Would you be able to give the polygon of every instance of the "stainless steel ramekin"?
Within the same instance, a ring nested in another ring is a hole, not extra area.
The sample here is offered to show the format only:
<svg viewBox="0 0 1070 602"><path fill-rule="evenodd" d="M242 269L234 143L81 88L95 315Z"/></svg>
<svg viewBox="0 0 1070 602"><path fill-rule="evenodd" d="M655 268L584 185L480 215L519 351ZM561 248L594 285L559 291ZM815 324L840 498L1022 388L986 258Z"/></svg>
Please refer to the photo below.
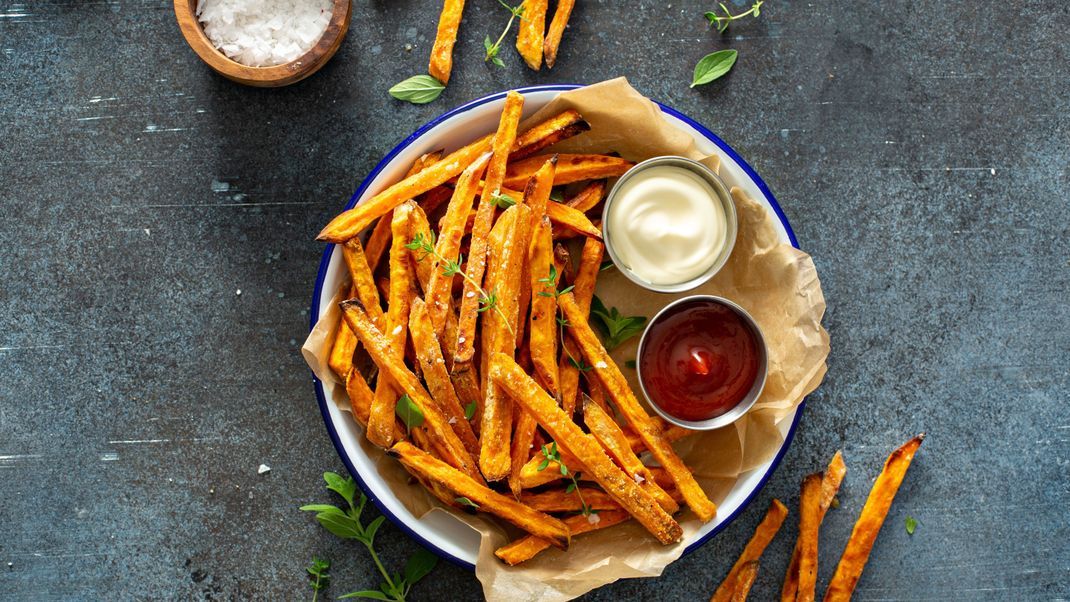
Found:
<svg viewBox="0 0 1070 602"><path fill-rule="evenodd" d="M724 266L733 249L737 235L738 223L735 205L727 186L715 172L699 162L679 156L660 156L638 163L620 177L605 199L602 219L602 227L605 246L610 258L619 270L633 282L649 290L664 293L675 293L684 292L696 288L710 279ZM674 284L656 284L639 277L617 254L614 248L613 237L608 218L613 206L614 199L625 183L636 174L651 167L669 165L686 168L702 178L714 189L716 197L712 202L720 202L726 218L726 231L725 244L706 271L694 279Z"/></svg>
<svg viewBox="0 0 1070 602"><path fill-rule="evenodd" d="M766 380L768 368L768 353L765 339L759 326L749 313L736 304L724 298L710 295L691 295L676 300L662 308L648 323L640 339L637 355L636 366L640 388L651 407L663 418L672 423L689 429L700 430L712 430L729 425L747 413L760 396ZM662 409L647 391L642 372L642 359L646 350L647 336L653 326L662 318L672 313L678 306L697 301L720 305L728 308L741 317L756 337L759 357L758 370L753 384L746 396L737 403L735 407L723 414L703 421L688 421L677 418Z"/></svg>

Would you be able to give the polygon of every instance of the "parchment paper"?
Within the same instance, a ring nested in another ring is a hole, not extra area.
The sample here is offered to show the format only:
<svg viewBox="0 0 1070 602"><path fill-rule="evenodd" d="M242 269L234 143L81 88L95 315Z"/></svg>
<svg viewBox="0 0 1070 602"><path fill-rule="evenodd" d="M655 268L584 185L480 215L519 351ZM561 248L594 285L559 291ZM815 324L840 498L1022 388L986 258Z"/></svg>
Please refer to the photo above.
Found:
<svg viewBox="0 0 1070 602"><path fill-rule="evenodd" d="M783 442L777 426L824 378L830 338L820 322L826 307L814 265L808 255L779 240L773 214L734 186L732 192L739 218L737 243L727 263L713 280L689 294L706 293L730 298L750 312L761 328L768 344L768 377L762 396L748 414L729 427L685 438L674 446L713 502L721 502L733 486L738 475L770 460ZM454 513L441 507L419 484L410 484L406 471L365 441L365 450L380 457L376 468L402 502L419 517L427 512L447 512L482 534L476 572L488 601L567 600L619 579L655 576L683 553L684 543L663 547L633 522L577 537L567 553L552 548L518 567L506 567L492 553L517 534L490 517ZM634 162L670 153L700 160L717 171L719 158L700 154L692 137L666 121L658 107L621 78L562 93L525 122L531 123L569 107L577 109L592 126L589 132L553 147L560 152L616 152ZM626 315L651 315L679 295L654 294L636 286L615 270L601 273L596 294ZM335 302L314 327L301 350L311 368L323 382L327 396L345 411L350 411L345 393L326 364L331 338L340 315ZM686 542L702 525L689 510L678 515ZM636 339L613 352L619 364L635 357ZM638 391L633 370L624 370ZM723 173L726 183L734 185L733 174Z"/></svg>

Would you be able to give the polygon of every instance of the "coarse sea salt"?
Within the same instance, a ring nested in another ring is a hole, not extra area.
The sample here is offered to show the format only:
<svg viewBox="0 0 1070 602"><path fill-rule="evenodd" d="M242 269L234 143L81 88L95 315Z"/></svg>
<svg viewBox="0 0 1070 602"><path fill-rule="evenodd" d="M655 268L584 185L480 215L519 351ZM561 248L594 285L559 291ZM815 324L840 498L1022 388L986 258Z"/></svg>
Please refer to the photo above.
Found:
<svg viewBox="0 0 1070 602"><path fill-rule="evenodd" d="M197 17L211 42L228 57L247 66L258 67L273 66L293 61L312 48L326 30L331 18L332 0L198 0Z"/></svg>

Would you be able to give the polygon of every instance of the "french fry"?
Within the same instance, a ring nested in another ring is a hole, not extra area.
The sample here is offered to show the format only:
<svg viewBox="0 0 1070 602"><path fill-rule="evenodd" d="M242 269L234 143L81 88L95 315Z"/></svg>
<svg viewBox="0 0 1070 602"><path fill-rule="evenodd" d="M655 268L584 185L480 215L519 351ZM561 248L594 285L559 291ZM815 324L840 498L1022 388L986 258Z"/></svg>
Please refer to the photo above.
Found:
<svg viewBox="0 0 1070 602"><path fill-rule="evenodd" d="M587 321L587 316L578 305L571 292L557 298L569 324L569 331L604 387L610 398L627 423L642 439L653 456L673 477L677 487L689 506L704 523L716 516L716 506L706 495L667 441L662 437L660 425L652 421L631 390L624 376L604 348Z"/></svg>
<svg viewBox="0 0 1070 602"><path fill-rule="evenodd" d="M827 602L848 601L857 584L877 536L893 501L895 495L903 480L913 458L924 438L923 432L893 452L886 461L883 470L874 483L866 502L857 521L823 599Z"/></svg>
<svg viewBox="0 0 1070 602"><path fill-rule="evenodd" d="M494 551L497 557L510 566L514 566L532 558L552 545L549 541L540 538L530 534ZM580 515L573 516L564 520L564 524L568 527L572 535L577 535L614 526L628 520L632 517L623 510L604 511L592 516L598 519L592 522L588 517Z"/></svg>
<svg viewBox="0 0 1070 602"><path fill-rule="evenodd" d="M495 260L487 276L488 290L497 297L497 307L487 312L483 330L482 351L487 361L495 353L507 354L512 358L515 351L515 335L518 319L518 298L522 262L526 262L530 236L530 208L518 204L507 209L499 219L491 236L500 233L500 245L492 240L491 257ZM486 479L493 481L508 477L511 469L511 431L513 424L513 404L498 386L489 382L486 386L480 432L480 467Z"/></svg>
<svg viewBox="0 0 1070 602"><path fill-rule="evenodd" d="M478 481L483 481L478 468L444 415L415 375L409 370L393 346L393 341L376 328L361 305L359 300L354 299L341 303L345 319L372 359L380 367L380 379L386 372L408 396L424 416L424 427L428 429L433 445L445 462Z"/></svg>
<svg viewBox="0 0 1070 602"><path fill-rule="evenodd" d="M353 208L338 215L318 234L317 240L328 242L342 242L357 235L376 219L388 213L400 203L415 197L455 178L469 165L490 148L498 135L489 134L457 150L417 173L394 184ZM512 144L506 147L506 152L518 153L523 156L529 156L556 142L585 130L579 124L583 120L575 110L569 110L534 126Z"/></svg>
<svg viewBox="0 0 1070 602"><path fill-rule="evenodd" d="M391 236L391 220L384 217L379 219L368 238L365 246L367 261L373 273L379 264L383 255L390 246ZM418 173L428 166L440 160L443 153L442 149L423 154L415 161L406 174L406 179Z"/></svg>
<svg viewBox="0 0 1070 602"><path fill-rule="evenodd" d="M747 598L755 580L759 566L759 562L755 560L744 564L741 568L735 580L735 586L729 598L729 602L746 602Z"/></svg>
<svg viewBox="0 0 1070 602"><path fill-rule="evenodd" d="M675 425L662 422L658 424L662 426L661 434L663 438L670 443L691 435L696 434L700 432ZM629 443L636 454L646 451L646 443L634 432L629 429L625 431L628 438Z"/></svg>
<svg viewBox="0 0 1070 602"><path fill-rule="evenodd" d="M417 205L413 204L409 213L409 228L407 237L404 241L406 245L418 238L422 240L432 240L430 224L424 211ZM428 258L419 250L409 249L410 261L419 284L422 291L426 293L435 267L433 257Z"/></svg>
<svg viewBox="0 0 1070 602"><path fill-rule="evenodd" d="M351 412L355 420L364 427L366 428L368 423L372 401L374 394L364 377L356 369L351 369L347 375L345 384L347 393L350 401ZM342 323L346 322L343 318Z"/></svg>
<svg viewBox="0 0 1070 602"><path fill-rule="evenodd" d="M414 471L410 471L410 474L420 482L431 494L448 507L458 507L459 505L451 491L447 489L440 483L426 479L420 474ZM413 441L421 450L438 459L432 443L425 430L421 427L412 428L410 433Z"/></svg>
<svg viewBox="0 0 1070 602"><path fill-rule="evenodd" d="M669 495L659 487L649 471L632 451L622 430L608 413L588 398L583 407L584 413L584 421L589 431L602 446L606 452L624 471L627 475L638 483L669 515L674 513L680 508Z"/></svg>
<svg viewBox="0 0 1070 602"><path fill-rule="evenodd" d="M766 548L778 532L788 514L788 508L777 499L773 499L765 515L757 527L753 535L721 584L710 599L710 602L728 602L734 599L733 595L737 592L747 566L757 563Z"/></svg>
<svg viewBox="0 0 1070 602"><path fill-rule="evenodd" d="M566 27L576 0L559 0L555 12L548 30L545 37L543 55L547 67L552 69L556 61L558 51L564 31Z"/></svg>
<svg viewBox="0 0 1070 602"><path fill-rule="evenodd" d="M518 161L534 155L557 143L588 131L590 126L575 109L568 109L528 129L518 136L512 152L509 157L509 161Z"/></svg>
<svg viewBox="0 0 1070 602"><path fill-rule="evenodd" d="M416 297L412 302L409 318L409 328L418 361L419 361L425 382L432 397L439 405L448 422L469 452L475 457L479 452L479 444L473 431L447 372L439 341L435 334L424 301Z"/></svg>
<svg viewBox="0 0 1070 602"><path fill-rule="evenodd" d="M544 216L532 237L529 268L530 275L529 286L531 298L531 309L528 347L534 368L546 390L556 398L559 394L557 355L557 339L556 302L557 280L549 269L553 265L552 250L552 230L549 219ZM516 425L512 444L509 486L515 497L521 490L521 472L530 454L537 425L535 418L522 410ZM522 309L518 315L525 315Z"/></svg>
<svg viewBox="0 0 1070 602"><path fill-rule="evenodd" d="M630 514L664 545L679 541L683 534L679 524L657 504L655 500L610 460L594 437L584 433L512 358L499 352L491 359L491 381L502 388L519 405L535 417L543 428L559 445L568 449L581 463L585 474L591 477Z"/></svg>
<svg viewBox="0 0 1070 602"><path fill-rule="evenodd" d="M369 315L377 326L384 328L384 314L381 307L379 294L374 279L372 266L367 260L367 255L358 238L353 238L342 245L342 254L356 295L368 310Z"/></svg>
<svg viewBox="0 0 1070 602"><path fill-rule="evenodd" d="M352 367L352 361L357 345L357 340L343 320L337 325L335 335L328 358L328 365L343 383Z"/></svg>
<svg viewBox="0 0 1070 602"><path fill-rule="evenodd" d="M410 216L415 205L411 200L396 207L391 221L392 239L389 262L390 272L388 311L385 330L399 361L403 361L407 337L408 312L415 292L413 282L414 276L410 254L405 246L410 228ZM366 435L371 442L382 447L389 447L394 443L393 432L397 395L391 375L381 373L378 378Z"/></svg>
<svg viewBox="0 0 1070 602"><path fill-rule="evenodd" d="M546 15L548 8L548 0L523 0L523 15L519 25L516 46L517 50L529 68L538 71L542 64Z"/></svg>
<svg viewBox="0 0 1070 602"><path fill-rule="evenodd" d="M493 514L532 534L548 541L550 545L564 549L568 548L570 537L570 530L563 522L544 513L533 510L511 498L493 491L475 479L444 462L433 457L407 442L400 442L389 450L388 454L397 458L404 466L429 480L440 484L459 496L467 498L477 505L480 510Z"/></svg>
<svg viewBox="0 0 1070 602"><path fill-rule="evenodd" d="M555 172L554 187L579 181L621 176L635 164L619 157L594 154L563 154L558 154L558 161ZM542 165L548 157L540 154L510 163L502 185L507 188L516 189L523 187L528 180Z"/></svg>
<svg viewBox="0 0 1070 602"><path fill-rule="evenodd" d="M805 477L802 483L799 504L799 531L797 545L800 550L797 602L811 602L815 599L816 580L817 576L819 512L822 474L816 473Z"/></svg>
<svg viewBox="0 0 1070 602"><path fill-rule="evenodd" d="M843 460L841 452L837 450L823 475L819 508L818 524L820 525L832 502L846 473L846 466ZM792 602L796 599L798 588L800 549L797 541L792 555L781 592L781 600Z"/></svg>
<svg viewBox="0 0 1070 602"><path fill-rule="evenodd" d="M588 184L578 193L566 202L568 206L585 213L598 205L603 199L605 195L606 183L604 180L597 180Z"/></svg>
<svg viewBox="0 0 1070 602"><path fill-rule="evenodd" d="M583 315L589 315L592 299L604 252L604 244L588 237L581 252L580 262L573 281L573 294ZM576 343L570 338L562 342L565 349L561 362L560 372L561 376L562 404L567 414L572 415L575 411L578 395L579 369L575 363L583 358Z"/></svg>
<svg viewBox="0 0 1070 602"><path fill-rule="evenodd" d="M580 512L584 502L590 510L598 511L611 510L621 510L620 506L610 495L599 489L588 487L581 487L576 491L568 492L564 489L555 489L537 493L523 493L518 497L521 502L537 510L550 513Z"/></svg>
<svg viewBox="0 0 1070 602"><path fill-rule="evenodd" d="M490 153L486 153L463 171L459 178L445 215L440 223L438 240L435 247L437 257L432 258L434 267L425 296L429 314L437 334L441 339L445 329L454 276L445 271L439 256L447 262L461 262L459 252L466 222L470 213L475 193L475 186L490 159Z"/></svg>
<svg viewBox="0 0 1070 602"><path fill-rule="evenodd" d="M546 209L552 189L555 158L551 157L535 174L525 187L524 202L531 210L531 229L535 230L545 217ZM525 326L531 299L531 278L530 261L524 261L521 278L520 305L518 314L520 318L519 327L516 331L516 346L520 346L524 337Z"/></svg>
<svg viewBox="0 0 1070 602"><path fill-rule="evenodd" d="M469 395L480 390L473 363L477 319L480 312L480 300L483 296L479 290L486 271L489 238L493 224L496 204L494 197L504 175L509 153L515 142L516 132L523 106L523 96L511 91L506 97L497 132L493 136L493 154L485 174L485 182L473 225L468 261L466 265L458 325L457 346L453 369L451 373L458 390L463 395ZM480 416L485 412L483 395L478 395Z"/></svg>
<svg viewBox="0 0 1070 602"><path fill-rule="evenodd" d="M452 68L452 52L456 40L464 6L464 0L445 0L440 16L435 40L432 47L429 64L428 73L443 84L448 84Z"/></svg>
<svg viewBox="0 0 1070 602"><path fill-rule="evenodd" d="M551 460L544 470L538 470L544 456L537 454L525 463L520 474L521 489L531 489L563 478L560 472L560 465L556 460ZM559 446L559 452L563 463L567 466L575 466L581 463L565 449Z"/></svg>
<svg viewBox="0 0 1070 602"><path fill-rule="evenodd" d="M601 229L590 221L585 214L573 208L563 204L557 203L551 203L547 208L546 213L554 223L561 227L575 232L582 235L600 240L602 239Z"/></svg>

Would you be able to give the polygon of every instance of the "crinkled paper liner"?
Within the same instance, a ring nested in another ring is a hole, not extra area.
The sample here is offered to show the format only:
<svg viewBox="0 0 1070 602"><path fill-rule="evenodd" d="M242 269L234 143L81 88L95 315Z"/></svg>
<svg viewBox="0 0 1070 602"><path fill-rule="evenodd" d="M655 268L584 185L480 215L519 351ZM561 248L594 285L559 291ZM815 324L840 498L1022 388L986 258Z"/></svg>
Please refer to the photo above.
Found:
<svg viewBox="0 0 1070 602"><path fill-rule="evenodd" d="M727 297L745 308L760 325L768 345L769 374L762 396L748 414L731 426L683 439L674 446L711 499L720 503L732 488L738 475L768 462L780 448L783 436L777 427L824 378L830 338L820 322L826 306L812 258L779 239L774 214L736 188L731 189L740 221L735 249L723 269L709 283L687 294L706 293ZM410 484L408 474L396 463L364 440L365 450L378 457L377 468L396 496L418 517L428 512L446 512L482 534L476 570L488 600L567 600L619 579L656 576L683 553L685 543L662 547L634 522L576 537L567 553L552 548L520 566L507 567L492 552L518 534L485 514L474 516L445 510L419 484ZM680 155L699 160L717 170L719 157L702 155L691 135L668 123L655 103L641 95L621 78L562 93L525 122L530 123L568 108L576 108L592 126L590 131L553 148L562 152L615 152L635 162L659 155ZM335 303L325 312L310 333L301 350L313 371L323 383L325 393L341 410L350 411L346 395L326 364L329 347L340 314ZM677 296L661 295L640 289L614 270L602 272L596 293L609 305L615 305L626 315L651 315ZM679 516L686 543L702 525L688 510ZM613 353L619 363L635 358L635 339ZM636 391L635 371L624 369ZM733 174L721 174L731 187Z"/></svg>

